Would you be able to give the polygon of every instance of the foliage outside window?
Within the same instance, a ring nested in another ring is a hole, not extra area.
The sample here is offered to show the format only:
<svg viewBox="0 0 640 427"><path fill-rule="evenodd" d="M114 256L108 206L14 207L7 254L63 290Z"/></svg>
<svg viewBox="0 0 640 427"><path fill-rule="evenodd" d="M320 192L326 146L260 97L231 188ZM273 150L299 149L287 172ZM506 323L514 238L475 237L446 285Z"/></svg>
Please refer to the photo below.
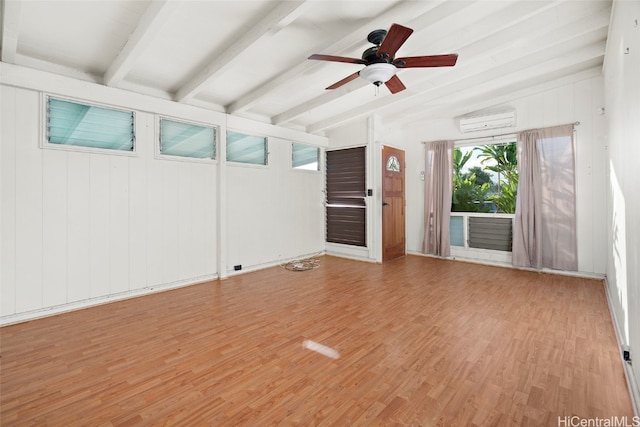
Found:
<svg viewBox="0 0 640 427"><path fill-rule="evenodd" d="M496 144L468 147L458 147L454 149L453 158L453 183L452 212L496 212L514 214L515 210L518 181L516 142L504 144Z"/></svg>

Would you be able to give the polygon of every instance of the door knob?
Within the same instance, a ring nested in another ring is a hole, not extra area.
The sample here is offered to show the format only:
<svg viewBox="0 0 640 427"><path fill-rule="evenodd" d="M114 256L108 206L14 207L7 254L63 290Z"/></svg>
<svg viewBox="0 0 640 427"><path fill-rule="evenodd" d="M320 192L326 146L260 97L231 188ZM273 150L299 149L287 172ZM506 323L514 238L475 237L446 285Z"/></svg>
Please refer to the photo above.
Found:
<svg viewBox="0 0 640 427"><path fill-rule="evenodd" d="M384 203L381 205L386 206L388 206L390 204L386 202L382 202Z"/></svg>

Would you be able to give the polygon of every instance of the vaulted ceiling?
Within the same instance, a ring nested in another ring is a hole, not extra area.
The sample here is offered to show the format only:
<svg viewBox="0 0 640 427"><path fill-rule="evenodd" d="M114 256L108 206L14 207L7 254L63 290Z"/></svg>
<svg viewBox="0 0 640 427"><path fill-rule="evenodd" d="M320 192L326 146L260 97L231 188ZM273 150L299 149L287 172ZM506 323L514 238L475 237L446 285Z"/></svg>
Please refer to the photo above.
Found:
<svg viewBox="0 0 640 427"><path fill-rule="evenodd" d="M612 1L482 0L473 1L455 0L336 0L277 1L271 0L141 0L129 1L107 0L2 0L2 62L34 68L115 87L318 134L350 121L374 114L389 122L405 123L432 118L462 115L570 82L601 75ZM397 52L397 57L458 53L459 57L455 67L398 69L397 75L408 88L393 95L384 85L377 88L359 77L331 91L324 88L362 69L364 65L308 60L309 55L316 53L358 58L371 45L366 36L374 29L388 29L394 22L415 30Z"/></svg>

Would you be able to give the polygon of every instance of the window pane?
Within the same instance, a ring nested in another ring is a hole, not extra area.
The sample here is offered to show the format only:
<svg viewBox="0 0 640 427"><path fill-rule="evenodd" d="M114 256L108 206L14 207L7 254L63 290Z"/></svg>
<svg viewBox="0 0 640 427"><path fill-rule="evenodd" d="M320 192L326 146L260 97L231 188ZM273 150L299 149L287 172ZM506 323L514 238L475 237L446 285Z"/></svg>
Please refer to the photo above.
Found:
<svg viewBox="0 0 640 427"><path fill-rule="evenodd" d="M215 159L215 128L174 121L166 119L160 119L160 150L162 154L169 155L196 158L202 158Z"/></svg>
<svg viewBox="0 0 640 427"><path fill-rule="evenodd" d="M292 145L292 168L319 171L319 159L320 151L318 147L309 146L293 142Z"/></svg>
<svg viewBox="0 0 640 427"><path fill-rule="evenodd" d="M134 113L130 112L81 104L73 102L49 98L47 113L47 134L48 142L52 144L79 146L128 151L132 151L134 147Z"/></svg>
<svg viewBox="0 0 640 427"><path fill-rule="evenodd" d="M457 212L492 212L515 213L515 205L518 181L516 142L505 144L492 144L470 147L459 147L454 149L453 164L454 173L453 184L452 211Z"/></svg>
<svg viewBox="0 0 640 427"><path fill-rule="evenodd" d="M227 161L263 165L267 165L267 138L247 135L235 132L229 131L227 133Z"/></svg>
<svg viewBox="0 0 640 427"><path fill-rule="evenodd" d="M460 216L450 216L450 245L455 246L464 247L464 217Z"/></svg>

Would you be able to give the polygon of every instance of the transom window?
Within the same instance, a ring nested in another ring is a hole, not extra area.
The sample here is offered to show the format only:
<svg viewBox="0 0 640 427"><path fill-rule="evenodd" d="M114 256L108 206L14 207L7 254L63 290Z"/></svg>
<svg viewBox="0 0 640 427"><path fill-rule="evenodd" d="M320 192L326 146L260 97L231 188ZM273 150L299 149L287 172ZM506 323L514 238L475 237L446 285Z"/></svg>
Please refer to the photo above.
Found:
<svg viewBox="0 0 640 427"><path fill-rule="evenodd" d="M227 131L227 161L234 162L261 165L267 165L267 138L243 134L238 132Z"/></svg>
<svg viewBox="0 0 640 427"><path fill-rule="evenodd" d="M102 149L126 151L133 151L135 138L134 127L134 112L103 107L49 97L47 101L47 143L65 146L75 146Z"/></svg>
<svg viewBox="0 0 640 427"><path fill-rule="evenodd" d="M317 171L319 170L320 148L293 142L292 145L292 167L295 169L299 169Z"/></svg>
<svg viewBox="0 0 640 427"><path fill-rule="evenodd" d="M162 118L160 120L160 153L164 155L204 159L215 159L215 151L216 129L211 126L205 126Z"/></svg>

